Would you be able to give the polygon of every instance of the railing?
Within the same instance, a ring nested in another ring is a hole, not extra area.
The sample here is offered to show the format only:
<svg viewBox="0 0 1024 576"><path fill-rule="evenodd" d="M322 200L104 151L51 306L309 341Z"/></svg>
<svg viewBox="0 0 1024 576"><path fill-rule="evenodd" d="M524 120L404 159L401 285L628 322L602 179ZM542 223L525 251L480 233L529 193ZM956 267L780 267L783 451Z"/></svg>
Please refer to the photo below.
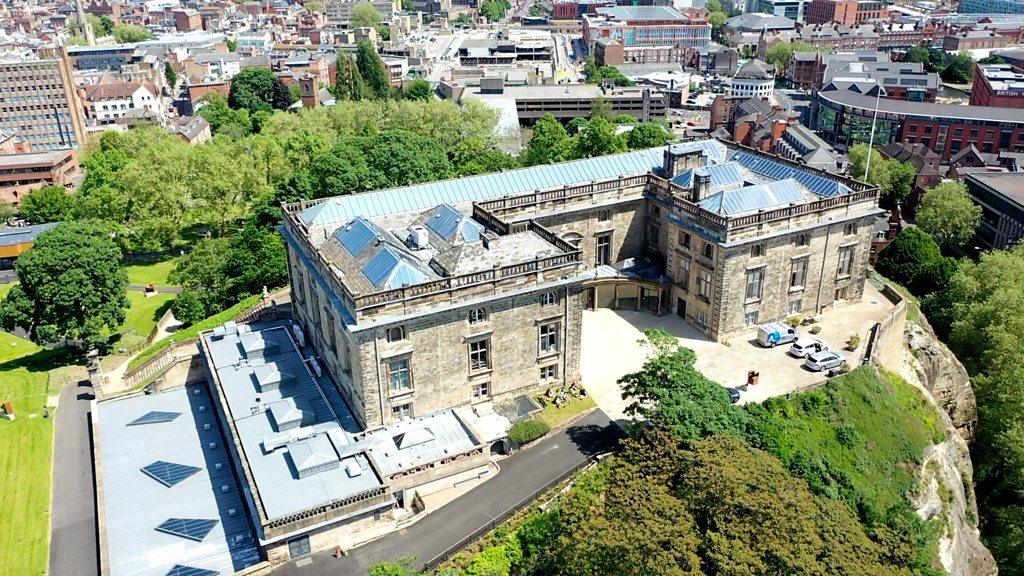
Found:
<svg viewBox="0 0 1024 576"><path fill-rule="evenodd" d="M590 182L586 184L539 190L529 193L481 201L476 203L486 210L494 212L535 206L539 204L571 200L589 196L602 192L636 186L641 186L647 183L647 174L642 175L624 176L603 180Z"/></svg>

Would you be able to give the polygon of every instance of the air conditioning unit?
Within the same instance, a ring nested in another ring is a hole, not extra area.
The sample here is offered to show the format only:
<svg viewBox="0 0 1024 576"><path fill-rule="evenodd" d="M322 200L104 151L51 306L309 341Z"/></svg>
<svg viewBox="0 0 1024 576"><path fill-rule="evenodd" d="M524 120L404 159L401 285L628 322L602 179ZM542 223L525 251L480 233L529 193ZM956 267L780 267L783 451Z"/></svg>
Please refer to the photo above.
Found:
<svg viewBox="0 0 1024 576"><path fill-rule="evenodd" d="M410 229L410 235L408 241L409 246L415 250L421 250L429 247L429 236L426 228L422 226L412 226Z"/></svg>
<svg viewBox="0 0 1024 576"><path fill-rule="evenodd" d="M319 364L315 358L311 356L309 359L310 368L318 378L322 376L322 369Z"/></svg>

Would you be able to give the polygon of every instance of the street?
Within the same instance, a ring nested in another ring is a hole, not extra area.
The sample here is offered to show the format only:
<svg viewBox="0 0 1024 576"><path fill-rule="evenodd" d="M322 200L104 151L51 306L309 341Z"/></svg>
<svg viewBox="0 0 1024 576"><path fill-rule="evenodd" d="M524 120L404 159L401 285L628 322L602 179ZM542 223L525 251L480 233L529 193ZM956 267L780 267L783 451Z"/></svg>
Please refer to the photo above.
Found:
<svg viewBox="0 0 1024 576"><path fill-rule="evenodd" d="M55 575L93 576L99 574L98 541L96 527L95 497L90 424L90 403L93 398L92 388L87 381L64 384L56 413L54 441L51 519L51 537L49 573Z"/></svg>
<svg viewBox="0 0 1024 576"><path fill-rule="evenodd" d="M381 562L397 560L402 557L414 556L416 569L512 508L522 500L590 457L610 449L621 432L602 411L596 410L575 424L500 462L501 472L493 478L407 528L355 549L347 556L335 560L330 549L284 565L274 570L275 576L301 575L364 576L371 565Z"/></svg>

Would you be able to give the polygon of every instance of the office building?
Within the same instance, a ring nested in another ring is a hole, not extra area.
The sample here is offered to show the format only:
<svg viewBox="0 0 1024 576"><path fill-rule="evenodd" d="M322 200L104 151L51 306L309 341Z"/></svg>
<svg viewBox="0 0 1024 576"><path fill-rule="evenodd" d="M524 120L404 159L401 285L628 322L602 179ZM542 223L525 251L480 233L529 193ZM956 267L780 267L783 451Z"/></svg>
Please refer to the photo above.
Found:
<svg viewBox="0 0 1024 576"><path fill-rule="evenodd" d="M665 6L617 6L597 9L595 14L583 16L583 38L591 47L599 64L682 62L687 48L707 47L711 40L711 26L705 19Z"/></svg>
<svg viewBox="0 0 1024 576"><path fill-rule="evenodd" d="M982 207L981 222L976 234L977 239L988 249L1005 249L1017 244L1024 235L1024 173L1017 172L977 173L968 174L965 179L968 194L974 202Z"/></svg>
<svg viewBox="0 0 1024 576"><path fill-rule="evenodd" d="M1024 69L1007 64L994 64L986 65L976 64L970 99L970 106L991 106L1024 109Z"/></svg>
<svg viewBox="0 0 1024 576"><path fill-rule="evenodd" d="M85 142L85 130L82 107L75 87L73 73L62 48L49 53L50 57L22 54L0 55L0 129L12 130L35 152L78 147Z"/></svg>

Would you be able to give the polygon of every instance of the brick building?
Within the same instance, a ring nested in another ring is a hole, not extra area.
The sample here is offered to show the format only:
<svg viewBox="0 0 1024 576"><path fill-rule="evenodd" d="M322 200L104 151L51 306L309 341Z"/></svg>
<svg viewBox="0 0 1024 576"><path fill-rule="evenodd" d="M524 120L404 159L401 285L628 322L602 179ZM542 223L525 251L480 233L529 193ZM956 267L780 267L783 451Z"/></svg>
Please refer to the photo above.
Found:
<svg viewBox="0 0 1024 576"><path fill-rule="evenodd" d="M687 48L707 47L711 40L711 25L704 18L664 6L617 6L597 9L595 14L583 16L583 37L594 52L600 64L613 64L610 60L603 60L605 51L602 47L595 50L595 45L603 39L606 45L612 41L621 47L621 63L682 62ZM602 50L600 56L596 50Z"/></svg>
<svg viewBox="0 0 1024 576"><path fill-rule="evenodd" d="M971 92L970 105L975 106L992 106L1012 108L1024 108L1024 69L1007 64L995 64L987 65L975 64L974 78Z"/></svg>
<svg viewBox="0 0 1024 576"><path fill-rule="evenodd" d="M0 200L8 204L17 204L22 196L35 189L49 185L70 186L73 178L79 174L78 154L71 148L51 151L32 153L0 154Z"/></svg>
<svg viewBox="0 0 1024 576"><path fill-rule="evenodd" d="M175 28L179 32L187 32L201 30L203 29L202 19L200 13L192 8L173 11Z"/></svg>
<svg viewBox="0 0 1024 576"><path fill-rule="evenodd" d="M864 23L874 20L888 18L889 12L885 3L872 0L812 0L807 7L806 22L810 24L821 24L833 22L846 26Z"/></svg>
<svg viewBox="0 0 1024 576"><path fill-rule="evenodd" d="M990 30L966 30L961 32L944 36L942 40L942 49L948 52L956 52L973 50L1006 48L1011 45L1011 39Z"/></svg>

